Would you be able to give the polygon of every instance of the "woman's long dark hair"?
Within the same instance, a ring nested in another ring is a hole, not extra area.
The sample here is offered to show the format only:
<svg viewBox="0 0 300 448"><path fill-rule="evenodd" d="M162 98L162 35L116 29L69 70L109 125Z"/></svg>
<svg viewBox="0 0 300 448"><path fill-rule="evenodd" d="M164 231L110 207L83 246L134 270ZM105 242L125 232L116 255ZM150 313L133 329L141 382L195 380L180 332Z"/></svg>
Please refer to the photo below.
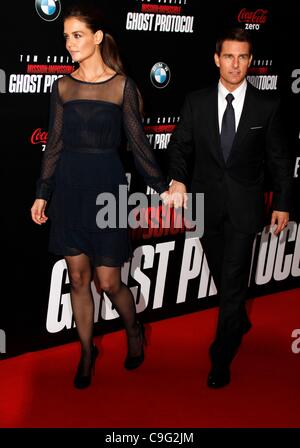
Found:
<svg viewBox="0 0 300 448"><path fill-rule="evenodd" d="M108 31L101 11L92 5L86 4L83 2L69 7L65 13L63 19L65 20L69 18L76 18L85 23L88 28L95 34L100 29L103 33L103 39L99 47L103 61L109 67L120 74L124 74L125 72L116 42L112 36Z"/></svg>

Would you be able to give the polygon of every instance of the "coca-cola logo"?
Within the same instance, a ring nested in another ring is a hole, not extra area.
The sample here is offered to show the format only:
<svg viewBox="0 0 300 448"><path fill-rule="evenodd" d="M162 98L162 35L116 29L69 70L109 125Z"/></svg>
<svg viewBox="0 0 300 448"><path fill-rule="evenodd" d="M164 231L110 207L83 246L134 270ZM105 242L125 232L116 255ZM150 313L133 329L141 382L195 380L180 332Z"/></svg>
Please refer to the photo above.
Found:
<svg viewBox="0 0 300 448"><path fill-rule="evenodd" d="M244 8L239 12L238 17L238 21L241 23L251 23L262 24L266 23L268 10L262 9L258 9L255 11L249 11L248 12L246 8Z"/></svg>
<svg viewBox="0 0 300 448"><path fill-rule="evenodd" d="M31 137L31 143L34 144L47 144L48 132L42 130L41 128L37 128L33 133Z"/></svg>

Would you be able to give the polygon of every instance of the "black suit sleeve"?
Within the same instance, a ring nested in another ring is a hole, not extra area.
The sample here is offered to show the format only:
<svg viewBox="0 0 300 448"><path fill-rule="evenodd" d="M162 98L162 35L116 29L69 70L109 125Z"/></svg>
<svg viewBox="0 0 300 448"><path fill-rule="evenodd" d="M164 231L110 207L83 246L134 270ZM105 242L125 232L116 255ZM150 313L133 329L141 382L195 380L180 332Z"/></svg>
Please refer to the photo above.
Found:
<svg viewBox="0 0 300 448"><path fill-rule="evenodd" d="M185 184L188 182L188 166L189 160L194 148L192 124L192 114L189 96L187 96L184 102L180 115L180 120L170 139L167 150L168 164L168 180L174 179Z"/></svg>
<svg viewBox="0 0 300 448"><path fill-rule="evenodd" d="M292 162L291 155L284 136L280 114L280 102L278 100L273 113L269 121L266 137L266 144L267 162L272 178L274 196L273 197L273 210L282 211L289 211L291 207L292 195Z"/></svg>

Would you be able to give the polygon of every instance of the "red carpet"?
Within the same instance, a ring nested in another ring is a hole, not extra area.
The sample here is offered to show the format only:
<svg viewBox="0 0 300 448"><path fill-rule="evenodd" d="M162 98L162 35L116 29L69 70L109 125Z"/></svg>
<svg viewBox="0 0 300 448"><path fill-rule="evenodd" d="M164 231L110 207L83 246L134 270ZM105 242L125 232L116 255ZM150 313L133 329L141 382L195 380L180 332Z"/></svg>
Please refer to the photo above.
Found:
<svg viewBox="0 0 300 448"><path fill-rule="evenodd" d="M151 332L150 343L147 348L145 362L138 370L129 372L123 368L123 359L126 351L124 333L119 332L95 338L102 355L97 359L96 372L92 386L88 389L79 391L73 388L72 382L79 354L79 345L74 343L5 360L0 362L0 428L60 427L137 428L168 428L242 427L249 428L300 427L299 399L300 395L300 354L294 354L291 349L292 331L300 326L300 288L262 297L252 301L250 314L253 325L251 332L245 336L242 347L232 366L232 383L222 390L207 389L206 380L209 368L208 347L213 337L217 309L204 311L147 325Z"/></svg>

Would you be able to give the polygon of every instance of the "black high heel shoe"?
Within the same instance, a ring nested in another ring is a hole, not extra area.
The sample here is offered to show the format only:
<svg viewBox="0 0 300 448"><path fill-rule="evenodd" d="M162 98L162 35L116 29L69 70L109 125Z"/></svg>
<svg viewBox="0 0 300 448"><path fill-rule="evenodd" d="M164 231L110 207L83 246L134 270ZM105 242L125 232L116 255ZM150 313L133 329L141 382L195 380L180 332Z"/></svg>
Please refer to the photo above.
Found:
<svg viewBox="0 0 300 448"><path fill-rule="evenodd" d="M89 387L91 383L92 374L95 375L95 365L96 359L99 355L99 351L96 345L92 345L91 350L91 358L90 371L88 375L83 375L81 374L82 366L81 368L82 364L80 360L76 374L74 378L74 387L79 389L83 389Z"/></svg>
<svg viewBox="0 0 300 448"><path fill-rule="evenodd" d="M124 367L128 370L132 370L138 368L144 361L144 347L146 344L145 331L144 327L142 323L138 321L137 323L139 330L138 334L135 336L128 336L131 337L135 337L140 339L141 347L141 354L136 356L132 356L128 353L125 360L124 365Z"/></svg>

